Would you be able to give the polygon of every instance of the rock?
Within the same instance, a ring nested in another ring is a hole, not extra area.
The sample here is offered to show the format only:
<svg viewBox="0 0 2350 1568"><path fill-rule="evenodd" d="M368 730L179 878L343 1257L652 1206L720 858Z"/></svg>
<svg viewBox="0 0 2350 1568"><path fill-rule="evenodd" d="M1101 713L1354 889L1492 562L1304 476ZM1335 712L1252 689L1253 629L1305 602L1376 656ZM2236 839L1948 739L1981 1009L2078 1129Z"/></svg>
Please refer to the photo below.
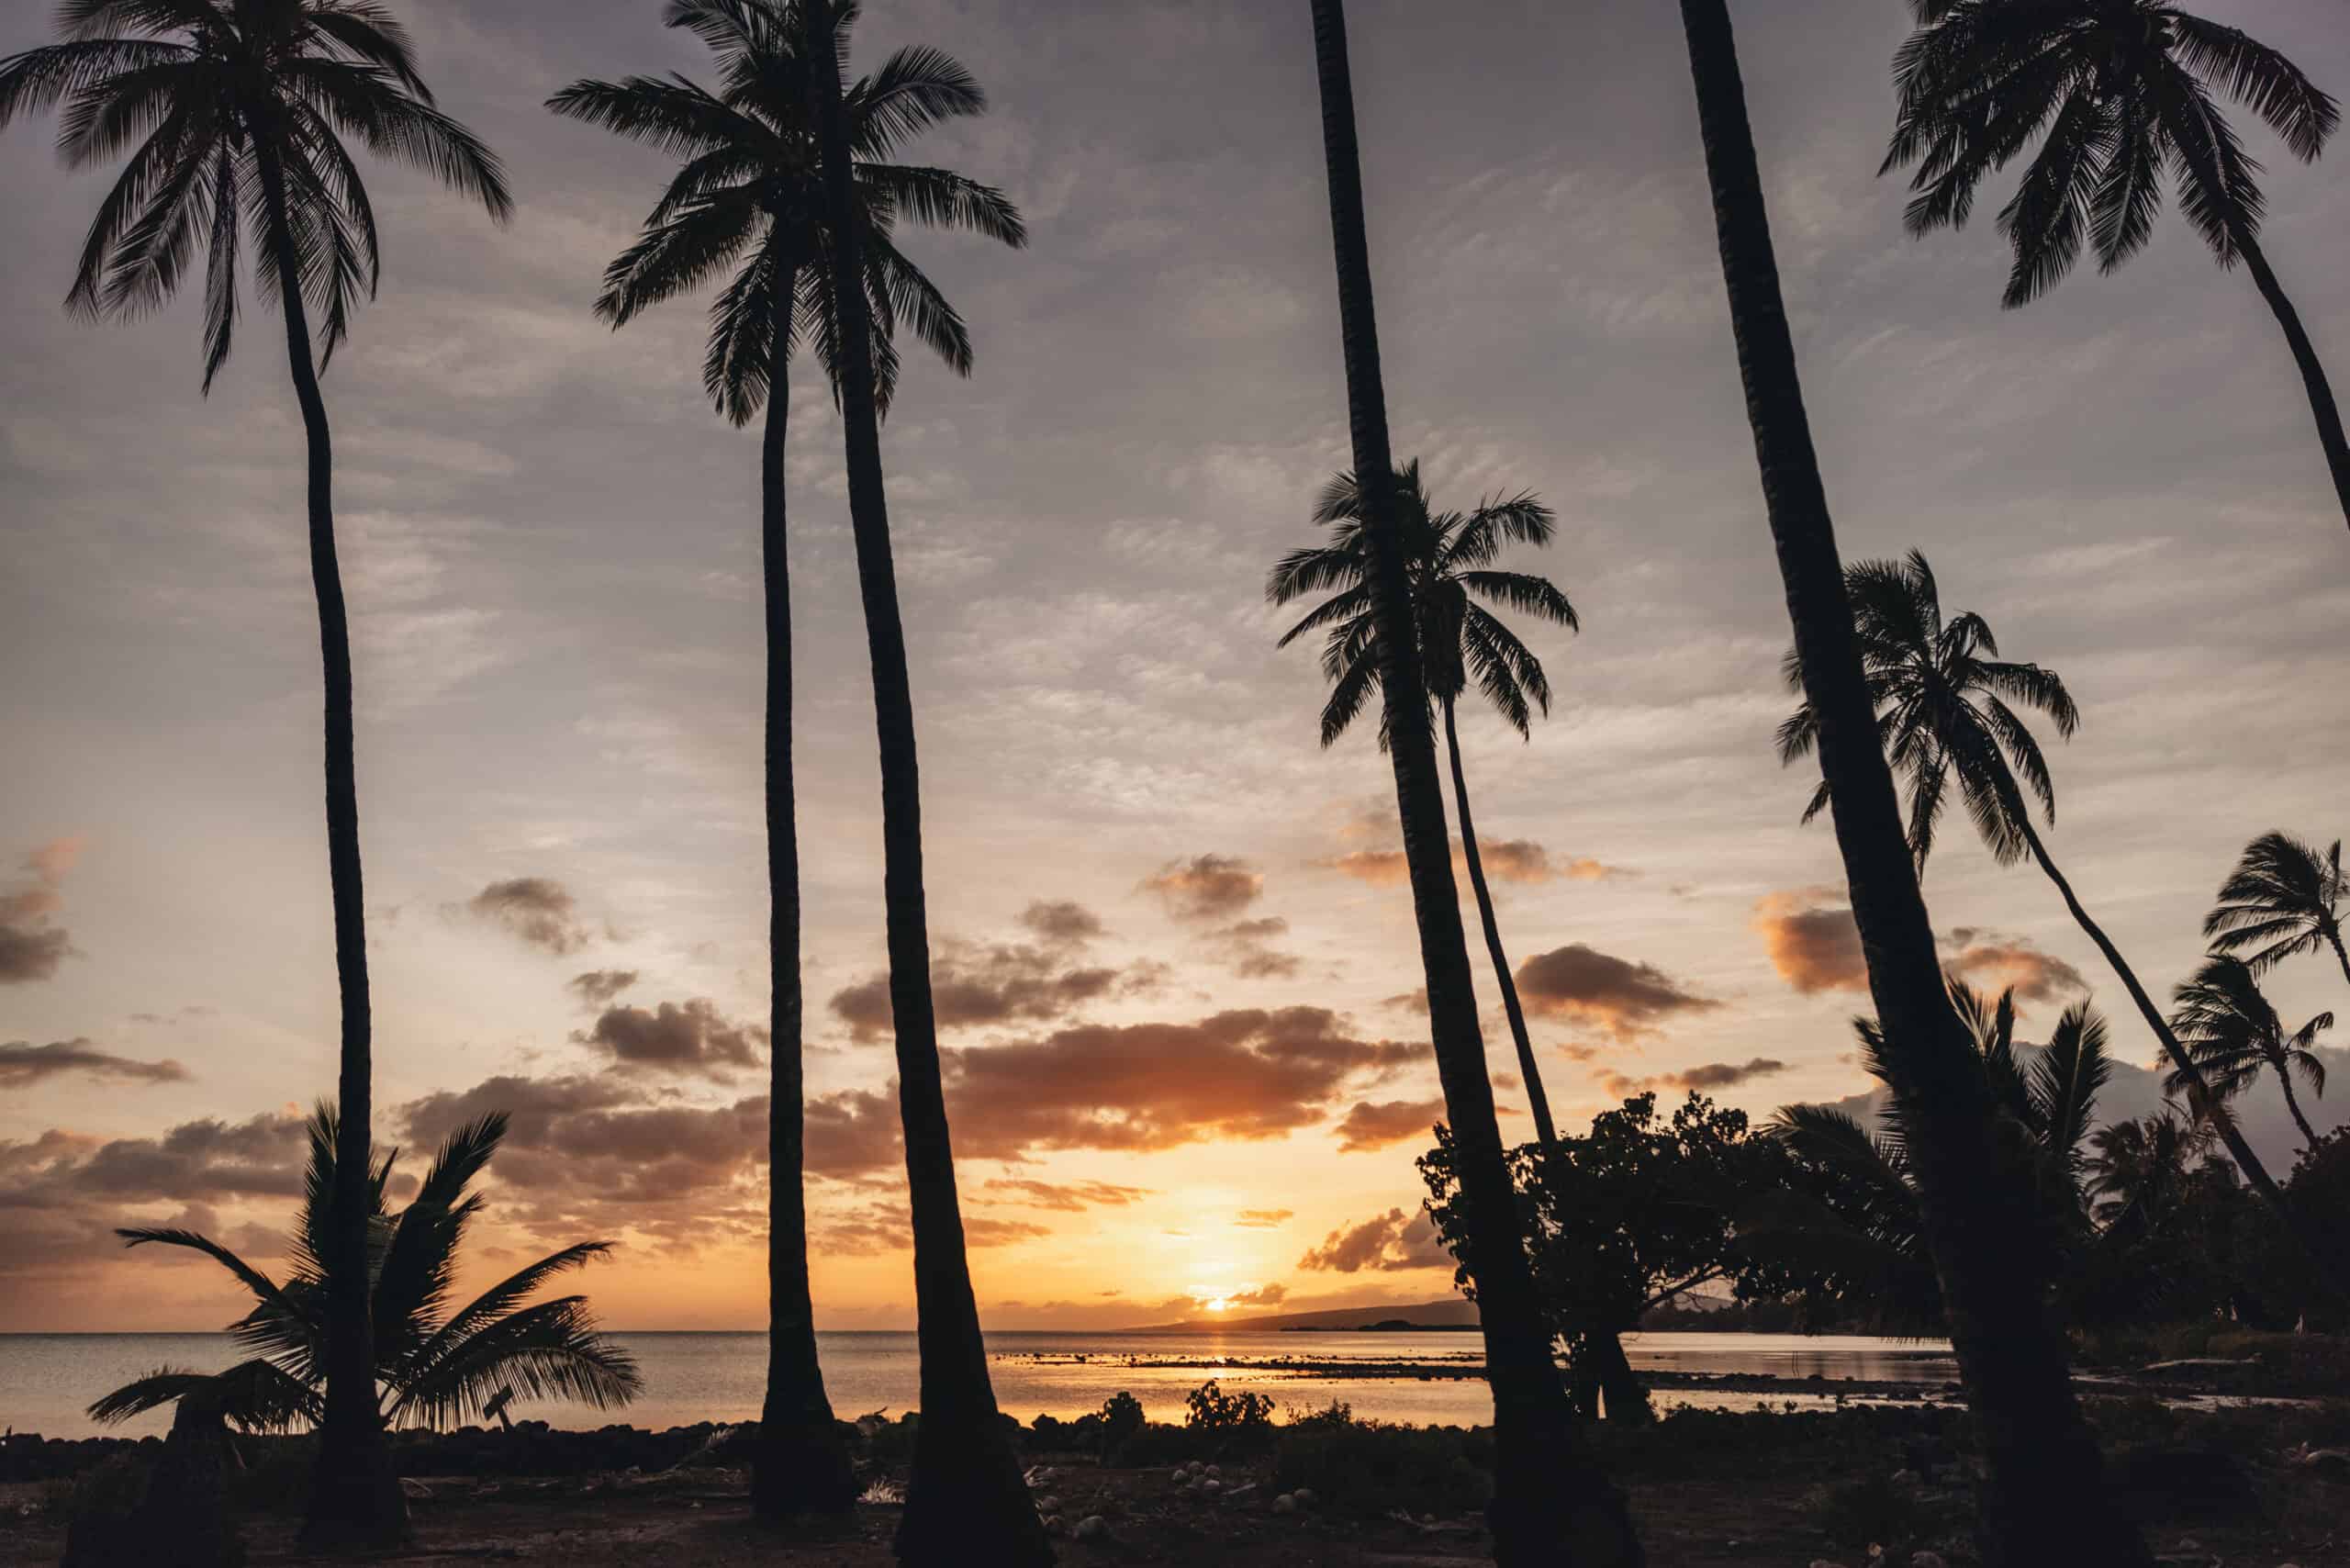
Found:
<svg viewBox="0 0 2350 1568"><path fill-rule="evenodd" d="M2350 1473L2350 1450L2337 1449L2313 1449L2303 1454L2298 1462L2300 1465L2325 1474L2338 1475Z"/></svg>
<svg viewBox="0 0 2350 1568"><path fill-rule="evenodd" d="M1808 1568L1842 1568L1842 1565L1827 1559L1815 1559L1808 1564Z"/></svg>
<svg viewBox="0 0 2350 1568"><path fill-rule="evenodd" d="M1917 1471L1906 1468L1894 1473L1890 1479L1890 1484L1897 1492L1914 1493L1922 1486L1922 1479Z"/></svg>
<svg viewBox="0 0 2350 1568"><path fill-rule="evenodd" d="M1947 1568L1946 1560L1939 1553L1930 1551L1920 1551L1912 1554L1909 1561L1909 1568Z"/></svg>
<svg viewBox="0 0 2350 1568"><path fill-rule="evenodd" d="M1202 1484L1201 1491L1212 1495L1220 1493L1223 1485L1219 1480L1210 1479Z"/></svg>
<svg viewBox="0 0 2350 1568"><path fill-rule="evenodd" d="M1280 1495L1273 1499L1271 1506L1274 1512L1281 1514L1292 1514L1297 1511L1298 1504L1293 1495Z"/></svg>
<svg viewBox="0 0 2350 1568"><path fill-rule="evenodd" d="M1058 1514L1049 1514L1041 1517L1040 1525L1048 1536L1058 1537L1064 1533L1064 1522Z"/></svg>
<svg viewBox="0 0 2350 1568"><path fill-rule="evenodd" d="M431 1487L422 1480L413 1477L404 1477L399 1481L402 1491L408 1499L414 1501L430 1500L433 1495Z"/></svg>
<svg viewBox="0 0 2350 1568"><path fill-rule="evenodd" d="M1049 1495L1036 1500L1035 1506L1040 1514L1058 1514L1061 1508L1061 1500L1056 1495Z"/></svg>
<svg viewBox="0 0 2350 1568"><path fill-rule="evenodd" d="M1310 1488L1299 1487L1292 1495L1299 1507L1311 1507L1319 1500Z"/></svg>
<svg viewBox="0 0 2350 1568"><path fill-rule="evenodd" d="M1205 1467L1205 1474L1212 1479L1220 1479L1221 1475L1220 1468L1214 1464L1210 1464Z"/></svg>
<svg viewBox="0 0 2350 1568"><path fill-rule="evenodd" d="M1190 1479L1190 1471L1188 1466L1179 1466L1172 1473L1170 1479L1176 1484L1187 1484Z"/></svg>
<svg viewBox="0 0 2350 1568"><path fill-rule="evenodd" d="M1098 1540L1106 1538L1110 1532L1108 1521L1101 1514L1084 1518L1077 1523L1072 1533L1078 1540Z"/></svg>

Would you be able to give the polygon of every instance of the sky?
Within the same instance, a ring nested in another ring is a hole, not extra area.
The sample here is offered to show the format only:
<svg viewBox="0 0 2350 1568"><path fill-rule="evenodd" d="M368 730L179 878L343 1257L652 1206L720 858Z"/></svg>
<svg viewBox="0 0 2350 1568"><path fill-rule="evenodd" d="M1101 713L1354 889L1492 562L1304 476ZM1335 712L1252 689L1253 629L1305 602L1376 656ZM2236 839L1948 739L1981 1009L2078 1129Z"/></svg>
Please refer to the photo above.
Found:
<svg viewBox="0 0 2350 1568"><path fill-rule="evenodd" d="M1449 1289L1412 1165L1439 1112L1388 772L1368 733L1320 748L1316 664L1260 598L1270 561L1310 538L1314 491L1349 462L1307 8L1239 1L870 0L855 59L923 41L966 60L994 105L909 153L1002 186L1028 217L1025 252L960 236L901 237L973 324L969 380L912 353L883 441L920 731L934 973L974 1280L990 1326L1098 1327L1243 1310L1427 1300ZM616 1327L751 1327L763 1322L766 969L755 442L703 400L698 303L608 331L588 307L665 176L663 160L538 107L575 77L701 68L651 0L401 0L439 98L507 157L520 208L503 230L408 174L374 169L386 278L326 378L354 638L379 1137L417 1153L480 1109L514 1113L471 1269L485 1282L524 1256L596 1236L622 1244L585 1284ZM1350 22L1393 440L1447 506L1530 488L1559 513L1555 547L1514 559L1566 589L1583 630L1526 629L1558 696L1525 742L1487 711L1463 713L1467 773L1544 1079L1566 1130L1636 1091L1700 1088L1751 1113L1864 1092L1848 1020L1866 1003L1830 831L1796 821L1814 779L1774 760L1786 625L1738 386L1681 39L1672 6L1357 0ZM59 169L39 120L0 145L0 1331L211 1327L241 1309L218 1269L116 1248L116 1224L195 1225L277 1267L307 1105L333 1087L336 1033L299 420L266 312L207 399L192 301L133 326L89 327L60 308L99 180ZM1911 241L1897 180L1876 178L1905 9L1890 0L1753 0L1735 7L1799 359L1846 557L1928 551L1946 598L2069 681L2085 722L2058 746L2053 852L2152 989L2184 979L2215 886L2257 833L2336 838L2350 729L2335 662L2350 608L2350 554L2292 362L2261 300L2168 214L2144 256L2002 313L2006 249L1989 223ZM806 374L789 393L814 1294L823 1327L907 1327L912 1293L885 1008L878 773L835 420ZM2151 1106L2153 1040L2042 877L1997 866L1954 817L1925 879L1950 961L1976 982L2019 985L2027 1037L2086 993L2113 1018L2121 1114ZM2267 251L2338 377L2350 375L2350 189L2253 133L2270 171ZM2208 0L2343 92L2350 42L2331 0ZM1475 955L1506 1137L1531 1137L1489 968ZM2300 959L2270 986L2289 1020L2348 1002L2338 974ZM2289 1162L2291 1132L2267 1090L2244 1113L2272 1159ZM0 53L44 36L29 2L0 17Z"/></svg>

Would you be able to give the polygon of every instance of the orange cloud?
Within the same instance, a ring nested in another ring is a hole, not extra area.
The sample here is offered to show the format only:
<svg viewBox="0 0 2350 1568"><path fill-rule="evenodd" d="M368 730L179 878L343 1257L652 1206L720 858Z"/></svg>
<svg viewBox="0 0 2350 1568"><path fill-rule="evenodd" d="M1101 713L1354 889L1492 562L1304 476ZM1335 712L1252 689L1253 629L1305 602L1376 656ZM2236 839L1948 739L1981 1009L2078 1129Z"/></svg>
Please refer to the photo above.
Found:
<svg viewBox="0 0 2350 1568"><path fill-rule="evenodd" d="M2068 994L2085 994L2090 988L2085 977L2071 964L2038 949L2029 939L1978 927L1955 927L1944 937L1942 946L1953 955L1945 960L1945 969L1954 976L1995 990L2011 986L2020 1000L2051 1003Z"/></svg>
<svg viewBox="0 0 2350 1568"><path fill-rule="evenodd" d="M1774 892L1757 902L1751 925L1761 935L1774 970L1798 992L1808 995L1830 991L1866 991L1868 977L1858 932L1849 905L1823 902L1836 897L1830 890L1811 890L1800 892Z"/></svg>
<svg viewBox="0 0 2350 1568"><path fill-rule="evenodd" d="M1539 955L1522 963L1516 975L1524 1008L1535 1015L1570 1019L1606 1029L1618 1042L1628 1042L1654 1032L1662 1023L1681 1014L1714 1010L1722 1004L1693 992L1652 965L1623 959L1577 943Z"/></svg>
<svg viewBox="0 0 2350 1568"><path fill-rule="evenodd" d="M1235 1226L1242 1228L1263 1229L1278 1228L1293 1215L1293 1211L1284 1208L1268 1209L1246 1209L1239 1211L1234 1221Z"/></svg>
<svg viewBox="0 0 2350 1568"><path fill-rule="evenodd" d="M984 1182L981 1200L1060 1212L1080 1212L1089 1206L1127 1206L1150 1195L1150 1190L1096 1181L1063 1184L1031 1179L996 1178Z"/></svg>
<svg viewBox="0 0 2350 1568"><path fill-rule="evenodd" d="M1187 921L1230 920L1263 894L1264 878L1241 859L1212 853L1169 863L1141 883L1142 888L1161 897L1175 918Z"/></svg>
<svg viewBox="0 0 2350 1568"><path fill-rule="evenodd" d="M948 937L938 944L930 971L936 1024L943 1028L974 1027L1019 1022L1040 1023L1062 1017L1083 1004L1107 996L1141 994L1157 989L1166 978L1165 967L1147 960L1123 969L1081 961L1081 940L1058 939L1046 944L980 944ZM874 972L834 992L827 1002L832 1013L848 1025L851 1038L861 1045L889 1041L893 1019L887 971ZM1078 905L1033 905L1022 919L1035 930L1041 924L1063 933L1078 926L1077 915L1091 919Z"/></svg>
<svg viewBox="0 0 2350 1568"><path fill-rule="evenodd" d="M24 857L23 867L32 880L10 892L0 892L0 984L39 981L52 977L64 958L73 951L69 932L54 924L52 917L61 902L59 889L86 844L81 837L64 837L39 846Z"/></svg>
<svg viewBox="0 0 2350 1568"><path fill-rule="evenodd" d="M1444 1119L1446 1105L1440 1098L1417 1101L1358 1102L1336 1126L1340 1152L1371 1151L1410 1140L1429 1140L1434 1125Z"/></svg>
<svg viewBox="0 0 2350 1568"><path fill-rule="evenodd" d="M1531 885L1563 879L1584 880L1612 879L1635 875L1631 871L1584 856L1556 862L1542 844L1529 839L1487 840L1481 837L1479 846L1485 873L1494 881ZM1354 850L1317 864L1374 886L1402 885L1408 880L1408 871L1402 849L1372 850ZM1465 854L1458 839L1451 846L1456 871L1466 872Z"/></svg>
<svg viewBox="0 0 2350 1568"><path fill-rule="evenodd" d="M1331 1230L1321 1246L1308 1249L1296 1266L1303 1271L1350 1273L1367 1271L1387 1271L1452 1266L1453 1260L1438 1240L1433 1223L1424 1209L1409 1215L1400 1207L1356 1225Z"/></svg>

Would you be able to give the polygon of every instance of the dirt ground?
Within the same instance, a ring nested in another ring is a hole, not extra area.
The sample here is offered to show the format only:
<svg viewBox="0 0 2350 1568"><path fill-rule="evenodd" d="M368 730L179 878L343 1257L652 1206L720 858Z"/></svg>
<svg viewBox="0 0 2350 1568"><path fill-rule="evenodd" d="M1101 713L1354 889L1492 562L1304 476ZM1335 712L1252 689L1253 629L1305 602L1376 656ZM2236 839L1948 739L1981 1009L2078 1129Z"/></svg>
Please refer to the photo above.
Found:
<svg viewBox="0 0 2350 1568"><path fill-rule="evenodd" d="M501 1483L423 1479L412 1486L416 1547L373 1562L426 1563L509 1561L584 1568L774 1564L803 1568L886 1568L897 1506L870 1501L833 1532L777 1537L752 1526L739 1474L709 1470L688 1475ZM1205 1501L1178 1492L1168 1472L1054 1465L1037 1484L1070 1521L1099 1514L1106 1527L1100 1538L1058 1541L1063 1563L1225 1563L1237 1568L1427 1568L1490 1561L1488 1541L1474 1516L1423 1522L1342 1518L1320 1509L1275 1513L1263 1480L1239 1466L1225 1469L1235 1500ZM1763 1458L1739 1472L1690 1478L1626 1476L1652 1563L1662 1568L1805 1568L1820 1560L1850 1568L1907 1562L1907 1547L1873 1561L1864 1547L1834 1541L1822 1528L1818 1478ZM2350 1561L2350 1484L2283 1479L2241 1517L2222 1521L2173 1519L2150 1525L2150 1540L2165 1561L2210 1568L2340 1568ZM34 1487L0 1488L0 1568L52 1568L63 1552L64 1525ZM247 1539L255 1566L317 1562L294 1549L292 1518L263 1516L248 1522ZM1954 1568L1974 1559L1961 1536L1928 1541ZM1947 1518L1963 1533L1964 1498L1952 1495Z"/></svg>

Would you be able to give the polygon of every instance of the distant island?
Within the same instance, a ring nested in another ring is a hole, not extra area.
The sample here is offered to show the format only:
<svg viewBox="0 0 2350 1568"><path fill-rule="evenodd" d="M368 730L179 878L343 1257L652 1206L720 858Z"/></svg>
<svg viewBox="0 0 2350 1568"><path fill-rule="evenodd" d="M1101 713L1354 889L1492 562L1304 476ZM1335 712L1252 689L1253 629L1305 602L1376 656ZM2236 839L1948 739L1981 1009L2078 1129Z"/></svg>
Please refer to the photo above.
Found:
<svg viewBox="0 0 2350 1568"><path fill-rule="evenodd" d="M1295 1324L1281 1327L1280 1332L1317 1333L1353 1332L1360 1333L1423 1331L1470 1332L1478 1330L1482 1325L1474 1322L1427 1323L1397 1317L1348 1327L1339 1325Z"/></svg>

